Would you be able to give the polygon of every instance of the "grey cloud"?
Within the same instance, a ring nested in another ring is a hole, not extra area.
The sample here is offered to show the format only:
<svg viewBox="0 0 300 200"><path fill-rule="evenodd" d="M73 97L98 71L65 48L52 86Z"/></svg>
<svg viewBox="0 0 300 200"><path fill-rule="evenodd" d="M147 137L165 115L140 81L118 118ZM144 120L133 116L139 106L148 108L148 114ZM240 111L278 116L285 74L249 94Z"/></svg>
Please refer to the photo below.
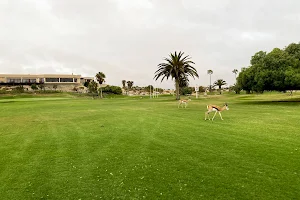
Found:
<svg viewBox="0 0 300 200"><path fill-rule="evenodd" d="M223 78L230 84L234 84L234 76L231 71L235 68L239 69L249 65L249 60L254 53L260 50L270 51L274 47L283 47L290 43L299 41L300 22L298 9L300 2L293 0L287 0L283 2L278 0L256 0L252 1L240 0L213 0L209 1L187 0L133 0L129 1L119 0L14 0L0 0L0 24L2 28L0 35L0 73L77 73L86 76L92 76L99 71L103 71L107 76L107 83L121 85L121 79L132 80L139 85L153 84L153 74L159 62L171 52L178 51L183 51L190 55L196 63L195 67L199 71L200 80L191 80L191 84L208 85L209 78L206 73L207 69L214 70L213 79ZM158 85L167 88L174 87L173 82L169 81Z"/></svg>

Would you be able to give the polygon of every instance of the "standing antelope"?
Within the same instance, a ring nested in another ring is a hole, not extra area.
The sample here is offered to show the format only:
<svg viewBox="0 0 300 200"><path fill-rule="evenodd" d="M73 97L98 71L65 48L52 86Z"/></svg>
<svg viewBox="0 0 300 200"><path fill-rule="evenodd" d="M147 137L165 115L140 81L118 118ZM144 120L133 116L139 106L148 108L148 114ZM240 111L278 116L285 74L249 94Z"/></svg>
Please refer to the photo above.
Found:
<svg viewBox="0 0 300 200"><path fill-rule="evenodd" d="M188 102L189 101L191 101L191 99L187 99L189 100L179 100L178 107L179 109L180 104L182 108L184 103L186 109Z"/></svg>
<svg viewBox="0 0 300 200"><path fill-rule="evenodd" d="M214 105L207 105L207 110L209 111L205 112L205 120L206 120L208 116L209 121L210 120L209 115L209 113L215 111L215 113L212 119L213 121L215 116L218 112L221 118L222 121L223 119L221 113L224 110L229 110L228 104L226 102L223 107L218 106Z"/></svg>

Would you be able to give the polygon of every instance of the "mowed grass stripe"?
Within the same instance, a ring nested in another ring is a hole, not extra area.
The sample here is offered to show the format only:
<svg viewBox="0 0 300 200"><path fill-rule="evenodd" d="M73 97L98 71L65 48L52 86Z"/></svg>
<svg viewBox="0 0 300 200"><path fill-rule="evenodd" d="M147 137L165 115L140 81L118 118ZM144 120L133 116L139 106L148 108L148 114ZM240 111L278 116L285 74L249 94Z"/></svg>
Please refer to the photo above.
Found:
<svg viewBox="0 0 300 200"><path fill-rule="evenodd" d="M214 122L204 120L204 113L209 99L192 100L186 109L177 108L177 102L168 98L161 98L157 101L144 99L121 99L89 100L79 99L60 101L27 102L22 105L5 104L1 109L1 128L6 130L5 134L0 134L0 149L2 157L0 178L3 183L0 194L7 199L30 199L43 197L49 199L97 199L101 198L144 199L196 199L203 198L234 199L251 199L255 198L270 199L296 198L299 194L299 155L296 149L300 146L299 141L299 128L294 125L300 117L291 111L300 107L296 104L291 107L289 103L264 105L247 103L241 104L232 96L212 99L217 103L231 100L230 110L223 113L224 122L220 120L218 115ZM291 118L283 118L286 113ZM13 168L19 169L14 174ZM17 121L14 126L13 121Z"/></svg>

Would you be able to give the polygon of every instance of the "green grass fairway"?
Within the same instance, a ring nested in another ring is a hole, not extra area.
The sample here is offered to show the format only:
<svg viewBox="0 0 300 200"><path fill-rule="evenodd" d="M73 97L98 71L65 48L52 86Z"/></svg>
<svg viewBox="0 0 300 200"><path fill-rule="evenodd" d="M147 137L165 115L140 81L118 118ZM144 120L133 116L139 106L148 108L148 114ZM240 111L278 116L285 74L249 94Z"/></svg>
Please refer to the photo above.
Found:
<svg viewBox="0 0 300 200"><path fill-rule="evenodd" d="M42 98L0 98L0 199L6 200L15 199L139 199L278 199L300 199L300 109L299 96L292 97L293 102L284 102L291 98L284 94L265 94L263 95L214 95L207 98L193 99L186 109L178 107L174 97L162 97L155 99L133 97L123 98L92 99L57 96L53 99L49 96ZM209 102L221 105L224 101L228 102L230 110L222 112L223 122L217 115L214 122L204 120L204 113Z"/></svg>

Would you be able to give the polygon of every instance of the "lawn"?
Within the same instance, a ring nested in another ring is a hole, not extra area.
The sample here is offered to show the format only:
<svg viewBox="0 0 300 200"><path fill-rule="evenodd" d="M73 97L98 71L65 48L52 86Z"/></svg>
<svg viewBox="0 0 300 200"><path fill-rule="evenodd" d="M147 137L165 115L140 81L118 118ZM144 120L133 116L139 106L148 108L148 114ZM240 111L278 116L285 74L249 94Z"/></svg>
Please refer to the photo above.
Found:
<svg viewBox="0 0 300 200"><path fill-rule="evenodd" d="M0 198L5 200L14 199L213 199L298 199L300 195L300 109L299 96L289 97L285 94L272 93L261 95L214 95L207 98L193 99L186 109L178 108L174 97L162 97L155 99L131 97L123 98L91 99L65 96L25 98L0 98ZM228 103L230 110L222 112L223 122L217 115L214 121L204 121L205 105L211 102L217 104ZM287 103L286 100L295 100Z"/></svg>

